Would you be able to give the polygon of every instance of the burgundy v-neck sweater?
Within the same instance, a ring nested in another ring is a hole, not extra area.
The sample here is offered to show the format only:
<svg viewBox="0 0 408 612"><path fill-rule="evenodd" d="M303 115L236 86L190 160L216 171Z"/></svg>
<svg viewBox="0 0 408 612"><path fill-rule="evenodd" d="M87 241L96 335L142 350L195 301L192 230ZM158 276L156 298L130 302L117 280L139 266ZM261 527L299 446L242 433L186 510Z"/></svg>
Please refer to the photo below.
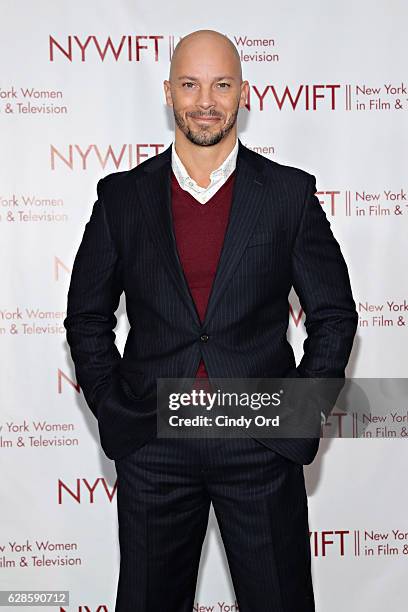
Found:
<svg viewBox="0 0 408 612"><path fill-rule="evenodd" d="M201 204L189 193L180 187L173 172L171 185L173 225L179 257L183 271L201 321L203 322L224 239L225 232L228 224L235 174L235 170L222 186L205 204ZM202 358L195 377L209 378Z"/></svg>

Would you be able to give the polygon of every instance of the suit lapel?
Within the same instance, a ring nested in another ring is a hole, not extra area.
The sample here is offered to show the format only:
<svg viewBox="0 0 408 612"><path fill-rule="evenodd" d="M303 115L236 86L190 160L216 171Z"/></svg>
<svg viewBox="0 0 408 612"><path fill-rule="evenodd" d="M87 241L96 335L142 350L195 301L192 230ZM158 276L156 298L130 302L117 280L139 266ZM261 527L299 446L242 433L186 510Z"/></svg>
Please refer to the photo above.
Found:
<svg viewBox="0 0 408 612"><path fill-rule="evenodd" d="M197 324L200 325L199 317L182 268L179 258L173 226L171 206L171 145L163 153L152 159L145 171L145 176L136 183L140 202L143 208L146 222L148 226L152 241L155 243L158 253L162 256L162 260L179 293Z"/></svg>
<svg viewBox="0 0 408 612"><path fill-rule="evenodd" d="M239 140L239 147L229 219L215 277L209 299L203 326L207 326L215 311L216 306L222 296L243 253L254 228L259 214L261 210L266 191L263 184L263 179L260 168L253 163L253 158L247 155L249 151Z"/></svg>
<svg viewBox="0 0 408 612"><path fill-rule="evenodd" d="M239 140L239 147L232 200L229 219L222 249L207 308L204 322L201 324L178 254L172 219L171 202L171 146L155 158L147 165L144 176L135 183L151 237L180 295L198 326L207 326L214 312L217 304L226 288L235 268L239 261L254 228L266 193L260 166L255 162L248 149Z"/></svg>

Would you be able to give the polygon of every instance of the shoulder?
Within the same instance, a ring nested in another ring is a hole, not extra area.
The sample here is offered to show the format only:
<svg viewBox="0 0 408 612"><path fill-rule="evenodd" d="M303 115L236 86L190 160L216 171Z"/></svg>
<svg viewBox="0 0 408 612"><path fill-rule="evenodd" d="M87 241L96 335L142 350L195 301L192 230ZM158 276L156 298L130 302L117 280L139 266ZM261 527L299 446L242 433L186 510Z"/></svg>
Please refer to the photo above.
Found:
<svg viewBox="0 0 408 612"><path fill-rule="evenodd" d="M114 194L119 194L122 190L126 190L136 182L142 179L146 176L146 173L150 173L164 165L171 157L171 145L160 153L150 158L145 160L135 167L129 170L114 172L103 177L98 181L97 186L98 197Z"/></svg>
<svg viewBox="0 0 408 612"><path fill-rule="evenodd" d="M315 176L307 171L297 167L276 162L245 146L240 143L243 157L256 168L268 179L279 185L279 187L286 191L301 190L307 190L315 186Z"/></svg>

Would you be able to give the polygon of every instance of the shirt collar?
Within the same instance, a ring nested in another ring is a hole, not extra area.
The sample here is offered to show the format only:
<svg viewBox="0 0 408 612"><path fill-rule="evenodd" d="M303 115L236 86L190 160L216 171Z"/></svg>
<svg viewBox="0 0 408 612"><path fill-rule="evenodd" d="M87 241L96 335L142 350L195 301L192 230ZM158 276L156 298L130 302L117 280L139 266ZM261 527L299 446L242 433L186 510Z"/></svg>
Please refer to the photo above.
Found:
<svg viewBox="0 0 408 612"><path fill-rule="evenodd" d="M215 182L222 180L226 181L235 169L239 147L237 138L233 149L221 165L210 174L210 184L206 187L201 187L189 176L187 171L176 151L174 141L172 144L172 169L181 187L184 188L188 186L196 192L201 192L205 191L213 186Z"/></svg>

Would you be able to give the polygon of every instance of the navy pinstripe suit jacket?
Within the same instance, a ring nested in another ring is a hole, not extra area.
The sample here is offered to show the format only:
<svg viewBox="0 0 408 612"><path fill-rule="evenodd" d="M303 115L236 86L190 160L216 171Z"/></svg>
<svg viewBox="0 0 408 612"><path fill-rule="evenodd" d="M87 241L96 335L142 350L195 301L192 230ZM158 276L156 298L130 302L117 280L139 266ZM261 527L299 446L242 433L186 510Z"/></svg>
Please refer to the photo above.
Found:
<svg viewBox="0 0 408 612"><path fill-rule="evenodd" d="M179 261L171 217L171 147L129 171L113 173L100 180L97 186L98 196L75 258L68 295L67 315L64 321L77 379L88 405L97 418L102 447L108 458L118 459L140 446L156 433L156 377L194 377L202 355L210 378L293 377L342 378L350 354L358 320L345 262L324 211L315 194L315 177L304 171L276 163L248 149L240 141L230 218L204 321L200 321ZM304 343L304 353L297 369L292 349L286 337L289 318L288 295L293 285L305 312L307 337ZM315 457L319 439L267 439L264 443L297 462L308 463ZM115 344L116 310L124 290L130 328L122 358ZM200 340L202 334L208 334L208 342Z"/></svg>

